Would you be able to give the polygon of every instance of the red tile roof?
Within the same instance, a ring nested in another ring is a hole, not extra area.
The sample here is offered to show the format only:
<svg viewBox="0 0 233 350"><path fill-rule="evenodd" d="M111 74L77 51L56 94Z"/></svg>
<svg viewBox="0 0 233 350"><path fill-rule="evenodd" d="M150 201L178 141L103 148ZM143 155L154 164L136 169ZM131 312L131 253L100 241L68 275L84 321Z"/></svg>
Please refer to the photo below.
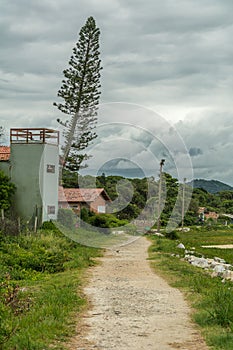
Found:
<svg viewBox="0 0 233 350"><path fill-rule="evenodd" d="M98 196L99 198L100 194L105 200L110 201L110 198L103 188L96 188L92 189L88 188L65 188L59 187L59 202L94 202Z"/></svg>
<svg viewBox="0 0 233 350"><path fill-rule="evenodd" d="M10 147L8 146L0 146L0 161L6 161L10 159Z"/></svg>

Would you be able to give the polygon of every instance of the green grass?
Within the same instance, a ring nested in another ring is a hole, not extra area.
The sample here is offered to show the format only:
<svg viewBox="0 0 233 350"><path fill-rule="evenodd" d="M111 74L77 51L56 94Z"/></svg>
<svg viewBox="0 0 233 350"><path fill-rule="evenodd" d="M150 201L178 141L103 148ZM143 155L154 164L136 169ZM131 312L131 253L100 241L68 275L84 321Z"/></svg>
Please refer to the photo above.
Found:
<svg viewBox="0 0 233 350"><path fill-rule="evenodd" d="M32 297L33 301L31 309L19 318L15 318L12 328L16 330L7 343L3 347L3 349L25 349L29 350L34 349L48 349L50 344L54 344L53 349L62 349L62 343L74 330L74 321L76 313L80 312L85 304L85 300L81 297L81 290L78 294L78 286L80 288L81 278L77 276L77 272L72 272L70 271L56 276L52 276L41 284L36 285L36 291L34 284L32 291Z"/></svg>
<svg viewBox="0 0 233 350"><path fill-rule="evenodd" d="M96 230L91 231L83 228L74 229L73 231L69 230L63 226L58 226L62 231L65 235L74 241L79 243L90 247L103 248L110 248L116 245L120 245L126 242L135 234L135 230L128 225L123 228L119 228L109 229L103 232ZM124 233L120 234L111 233L118 230L124 231Z"/></svg>
<svg viewBox="0 0 233 350"><path fill-rule="evenodd" d="M68 338L74 333L78 315L85 307L86 301L82 293L82 289L86 279L84 272L86 268L95 264L95 258L101 255L101 250L94 248L82 246L72 241L56 231L46 231L42 230L36 235L23 235L19 237L2 237L0 244L1 263L0 286L0 350L31 350L64 349Z"/></svg>
<svg viewBox="0 0 233 350"><path fill-rule="evenodd" d="M233 255L231 249L207 248L201 247L204 245L218 245L233 244L233 228L223 227L218 230L209 228L208 230L204 229L194 229L187 233L183 232L179 233L180 241L184 244L187 249L192 249L190 248L195 247L198 253L210 258L217 256L224 259L227 263L233 264Z"/></svg>
<svg viewBox="0 0 233 350"><path fill-rule="evenodd" d="M203 254L207 257L217 256L223 258L228 262L232 262L232 250L213 249L207 249L201 248L201 245L222 244L232 244L233 232L232 228L218 231L200 230L193 230L187 233L179 233L179 240L173 241L165 238L151 237L152 245L149 250L149 254L152 266L157 272L168 281L171 286L178 288L183 292L193 310L193 319L199 326L203 335L211 349L218 350L233 350L233 283L228 280L224 284L220 278L212 278L208 272L192 265L182 260L184 253L182 249L177 248L177 244L181 242L189 249L195 247L196 256Z"/></svg>

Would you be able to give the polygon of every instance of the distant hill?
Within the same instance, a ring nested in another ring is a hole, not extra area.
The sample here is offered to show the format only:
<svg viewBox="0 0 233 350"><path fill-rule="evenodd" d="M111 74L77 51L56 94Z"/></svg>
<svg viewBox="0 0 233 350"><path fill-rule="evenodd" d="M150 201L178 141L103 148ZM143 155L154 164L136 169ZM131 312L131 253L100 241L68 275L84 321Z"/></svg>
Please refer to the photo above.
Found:
<svg viewBox="0 0 233 350"><path fill-rule="evenodd" d="M231 187L231 186L216 180L209 180L199 179L195 179L188 183L194 187L192 188L201 188L205 190L210 193L216 193L218 192L227 190L228 191L233 191L233 187Z"/></svg>

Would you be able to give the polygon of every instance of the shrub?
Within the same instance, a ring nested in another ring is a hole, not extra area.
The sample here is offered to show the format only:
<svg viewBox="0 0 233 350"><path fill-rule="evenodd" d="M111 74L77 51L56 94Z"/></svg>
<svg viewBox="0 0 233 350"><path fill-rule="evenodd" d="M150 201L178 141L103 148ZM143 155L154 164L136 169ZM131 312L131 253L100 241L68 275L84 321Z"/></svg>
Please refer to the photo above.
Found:
<svg viewBox="0 0 233 350"><path fill-rule="evenodd" d="M28 271L47 272L52 273L59 272L64 270L64 263L69 260L67 252L60 246L54 242L54 245L51 245L51 240L49 240L50 246L46 241L46 237L35 238L29 237L21 237L15 242L1 242L1 250L4 254L2 256L2 263L7 266L11 266L14 270L15 273L14 276L15 279L20 279L20 273L18 276L17 271ZM25 274L21 274L23 278Z"/></svg>
<svg viewBox="0 0 233 350"><path fill-rule="evenodd" d="M10 178L4 174L4 173L1 169L0 171L0 209L6 210L10 208L12 200L12 197L15 192L16 188L14 184L10 182Z"/></svg>
<svg viewBox="0 0 233 350"><path fill-rule="evenodd" d="M65 209L61 208L58 210L58 214L57 221L67 228L71 229L75 227L76 217L72 210L70 209Z"/></svg>
<svg viewBox="0 0 233 350"><path fill-rule="evenodd" d="M110 228L123 226L127 224L128 222L127 220L123 220L117 219L114 215L110 214L95 214L89 218L88 222L94 226L104 228Z"/></svg>
<svg viewBox="0 0 233 350"><path fill-rule="evenodd" d="M177 232L175 231L169 231L165 233L165 237L172 240L176 240L179 239L179 236Z"/></svg>
<svg viewBox="0 0 233 350"><path fill-rule="evenodd" d="M17 236L19 233L19 228L18 221L16 219L8 218L4 218L4 220L0 219L0 222L1 232L5 235Z"/></svg>

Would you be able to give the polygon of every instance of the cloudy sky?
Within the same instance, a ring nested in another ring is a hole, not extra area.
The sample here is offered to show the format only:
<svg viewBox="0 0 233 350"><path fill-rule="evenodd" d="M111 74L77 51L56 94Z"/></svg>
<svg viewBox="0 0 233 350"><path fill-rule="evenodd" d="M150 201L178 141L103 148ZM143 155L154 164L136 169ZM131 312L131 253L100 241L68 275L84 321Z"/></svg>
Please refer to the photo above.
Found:
<svg viewBox="0 0 233 350"><path fill-rule="evenodd" d="M150 167L148 153L144 159L144 164L140 165L143 160L136 157L135 153L142 155L153 150L158 162L161 156L173 158L174 164L181 164L183 158L190 168L189 155L196 178L216 179L233 185L232 153L233 149L233 48L232 44L233 30L233 4L232 0L152 0L143 1L131 0L0 0L0 42L1 46L0 57L0 124L7 130L12 127L50 127L57 128L56 118L61 116L59 112L53 105L63 77L62 72L66 67L81 28L89 16L93 16L101 32L102 86L101 105L111 107L111 113L99 118L106 123L129 123L131 128L122 127L117 137L106 126L104 134L108 133L108 138L130 140L131 146L135 142L142 147L138 153L134 147L134 156L130 161L145 169ZM126 162L114 160L118 158L128 159L129 155L123 150L131 148L125 145L121 148L118 141L118 152L109 157L117 167ZM121 102L121 106L137 105L141 115L134 120L126 107L126 118L124 109L115 108L116 102ZM161 125L157 115L166 120L167 132L171 137L169 141L158 133ZM176 150L176 142L180 148L180 135L185 145L184 151ZM98 163L101 168L101 156L99 152ZM153 133L153 141L148 136L148 132ZM167 162L167 171L171 165L172 160ZM168 153L162 150L162 146L168 149ZM136 123L139 129L135 132Z"/></svg>

